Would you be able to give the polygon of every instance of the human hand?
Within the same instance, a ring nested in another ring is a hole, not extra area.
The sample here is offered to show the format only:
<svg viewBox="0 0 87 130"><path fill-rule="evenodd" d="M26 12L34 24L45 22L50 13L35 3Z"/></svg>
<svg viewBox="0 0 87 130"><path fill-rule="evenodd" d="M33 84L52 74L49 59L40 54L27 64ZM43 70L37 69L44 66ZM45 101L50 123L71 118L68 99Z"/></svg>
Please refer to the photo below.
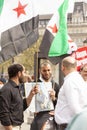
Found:
<svg viewBox="0 0 87 130"><path fill-rule="evenodd" d="M54 100L56 99L55 95L55 91L52 89L53 90L49 90L49 94L51 99Z"/></svg>
<svg viewBox="0 0 87 130"><path fill-rule="evenodd" d="M27 98L26 99L28 107L29 106L35 94L37 94L39 90L38 91L38 86L34 86L30 92Z"/></svg>
<svg viewBox="0 0 87 130"><path fill-rule="evenodd" d="M49 113L50 115L54 115L54 111L50 111Z"/></svg>
<svg viewBox="0 0 87 130"><path fill-rule="evenodd" d="M39 91L38 85L35 85L32 89L30 93L33 95L37 94Z"/></svg>

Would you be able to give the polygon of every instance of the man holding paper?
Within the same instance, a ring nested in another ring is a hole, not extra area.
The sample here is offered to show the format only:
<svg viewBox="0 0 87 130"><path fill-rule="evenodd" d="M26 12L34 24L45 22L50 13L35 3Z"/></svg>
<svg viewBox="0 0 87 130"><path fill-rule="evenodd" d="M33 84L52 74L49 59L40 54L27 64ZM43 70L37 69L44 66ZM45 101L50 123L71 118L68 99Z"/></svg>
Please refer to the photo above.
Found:
<svg viewBox="0 0 87 130"><path fill-rule="evenodd" d="M42 63L40 67L40 77L38 81L40 83L38 89L39 87L39 93L36 95L35 100L35 104L36 110L35 117L31 125L31 130L41 130L41 129L43 130L43 127L45 127L45 124L46 122L54 117L54 108L56 104L56 100L58 95L59 89L59 85L52 80L52 71L51 66L49 62L44 62L46 63Z"/></svg>

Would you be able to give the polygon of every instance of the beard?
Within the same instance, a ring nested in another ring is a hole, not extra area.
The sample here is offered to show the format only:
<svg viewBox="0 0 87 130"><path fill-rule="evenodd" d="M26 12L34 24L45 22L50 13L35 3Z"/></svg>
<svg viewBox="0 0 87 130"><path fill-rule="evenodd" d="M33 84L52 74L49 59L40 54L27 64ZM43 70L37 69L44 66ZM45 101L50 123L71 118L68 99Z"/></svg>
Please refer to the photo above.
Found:
<svg viewBox="0 0 87 130"><path fill-rule="evenodd" d="M51 75L47 76L42 75L42 77L45 81L49 81L51 77Z"/></svg>
<svg viewBox="0 0 87 130"><path fill-rule="evenodd" d="M25 78L23 77L19 77L19 83L25 83Z"/></svg>

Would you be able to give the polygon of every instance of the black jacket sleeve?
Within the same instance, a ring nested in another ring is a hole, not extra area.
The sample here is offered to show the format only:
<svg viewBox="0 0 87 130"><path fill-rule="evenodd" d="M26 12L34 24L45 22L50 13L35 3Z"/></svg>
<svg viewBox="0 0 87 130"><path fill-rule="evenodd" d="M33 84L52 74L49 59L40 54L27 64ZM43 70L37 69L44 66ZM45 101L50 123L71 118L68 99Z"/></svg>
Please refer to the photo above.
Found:
<svg viewBox="0 0 87 130"><path fill-rule="evenodd" d="M23 111L25 111L26 110L28 106L27 105L26 98L24 98L23 101Z"/></svg>

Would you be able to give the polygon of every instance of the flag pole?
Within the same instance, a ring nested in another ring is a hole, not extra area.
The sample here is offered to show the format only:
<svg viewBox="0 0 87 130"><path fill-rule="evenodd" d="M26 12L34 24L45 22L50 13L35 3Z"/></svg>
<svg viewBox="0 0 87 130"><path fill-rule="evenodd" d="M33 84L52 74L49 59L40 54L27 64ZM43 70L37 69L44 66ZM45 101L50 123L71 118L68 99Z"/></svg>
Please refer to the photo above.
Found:
<svg viewBox="0 0 87 130"><path fill-rule="evenodd" d="M36 78L35 76L36 80L36 84L37 86L38 78L38 50L36 53Z"/></svg>
<svg viewBox="0 0 87 130"><path fill-rule="evenodd" d="M36 45L36 49L34 57L34 73L36 85L37 85L38 81L39 73L39 68L38 70L39 66L39 49L37 45L39 41L37 41Z"/></svg>

